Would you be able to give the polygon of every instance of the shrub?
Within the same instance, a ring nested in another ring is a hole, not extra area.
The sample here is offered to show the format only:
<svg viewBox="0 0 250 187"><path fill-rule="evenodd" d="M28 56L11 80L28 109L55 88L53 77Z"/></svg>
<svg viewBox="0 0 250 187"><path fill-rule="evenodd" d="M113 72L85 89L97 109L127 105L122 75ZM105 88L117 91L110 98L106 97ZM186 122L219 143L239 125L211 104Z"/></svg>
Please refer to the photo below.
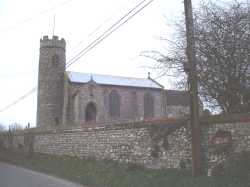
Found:
<svg viewBox="0 0 250 187"><path fill-rule="evenodd" d="M238 178L250 180L250 152L243 152L239 153L235 153L229 157L226 161L220 163L212 169L212 176L226 176L236 178Z"/></svg>
<svg viewBox="0 0 250 187"><path fill-rule="evenodd" d="M238 177L243 178L250 179L250 151L246 152L243 152L232 155L225 163L225 167L224 165L225 171L225 175L233 177Z"/></svg>

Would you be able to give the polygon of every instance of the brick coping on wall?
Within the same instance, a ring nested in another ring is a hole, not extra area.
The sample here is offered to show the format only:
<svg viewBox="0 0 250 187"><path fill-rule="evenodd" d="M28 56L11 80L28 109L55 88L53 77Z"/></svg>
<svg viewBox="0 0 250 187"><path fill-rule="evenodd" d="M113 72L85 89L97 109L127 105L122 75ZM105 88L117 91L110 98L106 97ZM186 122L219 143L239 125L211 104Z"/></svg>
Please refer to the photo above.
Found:
<svg viewBox="0 0 250 187"><path fill-rule="evenodd" d="M239 123L250 122L250 113L246 113L248 114L238 114L222 115L217 115L209 116L205 116L200 119L200 121L202 124L203 125L211 125L216 124L233 123Z"/></svg>
<svg viewBox="0 0 250 187"><path fill-rule="evenodd" d="M90 124L83 126L59 127L61 128L36 128L30 129L34 134L38 134L59 133L69 133L83 131L87 132L90 131L101 131L114 130L129 129L144 128L148 127L152 125L169 125L184 126L182 125L187 123L187 119L177 119L179 120L173 119L167 119L169 120L163 119L152 119L154 120L140 121L122 123L104 124L106 125L98 124Z"/></svg>
<svg viewBox="0 0 250 187"><path fill-rule="evenodd" d="M190 121L189 117L184 117L182 118L157 118L141 121L124 121L124 123L118 122L116 121L108 123L101 124L88 124L80 126L62 126L54 128L49 127L45 128L32 128L14 132L16 136L17 135L22 135L25 133L31 132L35 134L62 133L69 133L83 131L103 131L112 130L140 128L144 128L148 127L152 125L166 125L187 126L190 122ZM204 116L200 118L200 123L201 123L203 127L205 127L216 124L234 123L241 124L246 122L250 122L250 114L231 114L230 116L222 115Z"/></svg>

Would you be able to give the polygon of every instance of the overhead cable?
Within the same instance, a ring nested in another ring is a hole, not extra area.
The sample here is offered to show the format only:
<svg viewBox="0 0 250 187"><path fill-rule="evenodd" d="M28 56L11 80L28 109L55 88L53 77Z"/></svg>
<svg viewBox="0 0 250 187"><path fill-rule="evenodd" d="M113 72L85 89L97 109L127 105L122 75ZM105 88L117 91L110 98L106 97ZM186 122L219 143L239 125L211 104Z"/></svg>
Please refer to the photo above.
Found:
<svg viewBox="0 0 250 187"><path fill-rule="evenodd" d="M144 5L142 7L138 9L145 1L146 3L146 0L143 0L121 18L110 27L102 34L96 39L87 46L71 59L67 62L66 67L67 68L73 64L77 61L83 56L96 46L105 39L122 26L126 23L131 19L145 8L155 0L151 0ZM138 10L136 10L137 8Z"/></svg>
<svg viewBox="0 0 250 187"><path fill-rule="evenodd" d="M10 104L1 109L0 108L0 112L2 112L6 110L15 105L29 96L37 90L37 87L35 87L30 90L24 95L19 98Z"/></svg>
<svg viewBox="0 0 250 187"><path fill-rule="evenodd" d="M74 57L70 60L67 62L66 67L67 68L73 64L88 52L92 49L109 36L115 31L126 23L150 4L155 0L151 0L149 1L140 8L138 9L146 0L143 0L116 22L108 29L96 39L92 42ZM24 95L19 98L15 101L5 107L1 109L0 108L0 112L2 112L6 110L15 105L29 96L37 90L37 87L34 87L28 92Z"/></svg>

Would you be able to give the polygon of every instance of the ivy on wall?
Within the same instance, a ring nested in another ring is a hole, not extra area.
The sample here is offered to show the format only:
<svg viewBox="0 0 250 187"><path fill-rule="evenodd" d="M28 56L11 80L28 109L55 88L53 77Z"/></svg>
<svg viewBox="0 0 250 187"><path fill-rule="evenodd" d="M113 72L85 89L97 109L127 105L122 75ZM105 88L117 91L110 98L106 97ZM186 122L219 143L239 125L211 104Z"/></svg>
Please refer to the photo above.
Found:
<svg viewBox="0 0 250 187"><path fill-rule="evenodd" d="M225 154L231 152L233 147L232 135L230 131L220 130L219 129L211 139L209 144L209 148L212 154L220 155L221 154Z"/></svg>
<svg viewBox="0 0 250 187"><path fill-rule="evenodd" d="M151 156L154 158L159 158L161 150L162 149L166 151L169 149L169 143L168 139L169 135L176 131L178 129L182 127L184 125L168 125L162 124L160 125L150 125L149 128L149 133L152 143L152 147Z"/></svg>

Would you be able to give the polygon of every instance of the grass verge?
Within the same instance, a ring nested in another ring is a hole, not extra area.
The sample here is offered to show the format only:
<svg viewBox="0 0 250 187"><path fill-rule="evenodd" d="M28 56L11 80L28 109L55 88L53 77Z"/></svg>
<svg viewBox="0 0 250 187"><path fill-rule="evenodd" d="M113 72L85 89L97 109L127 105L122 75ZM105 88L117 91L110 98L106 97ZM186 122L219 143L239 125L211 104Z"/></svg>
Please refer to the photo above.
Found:
<svg viewBox="0 0 250 187"><path fill-rule="evenodd" d="M55 156L44 154L34 154L32 158L26 157L22 152L6 151L0 151L0 160L34 170L45 173L65 179L88 186L97 187L246 187L250 185L238 178L226 177L208 177L204 176L193 178L186 172L175 169L165 169L159 170L149 169L133 164L122 164L107 160L103 161L97 161L93 159L81 159L65 156Z"/></svg>

